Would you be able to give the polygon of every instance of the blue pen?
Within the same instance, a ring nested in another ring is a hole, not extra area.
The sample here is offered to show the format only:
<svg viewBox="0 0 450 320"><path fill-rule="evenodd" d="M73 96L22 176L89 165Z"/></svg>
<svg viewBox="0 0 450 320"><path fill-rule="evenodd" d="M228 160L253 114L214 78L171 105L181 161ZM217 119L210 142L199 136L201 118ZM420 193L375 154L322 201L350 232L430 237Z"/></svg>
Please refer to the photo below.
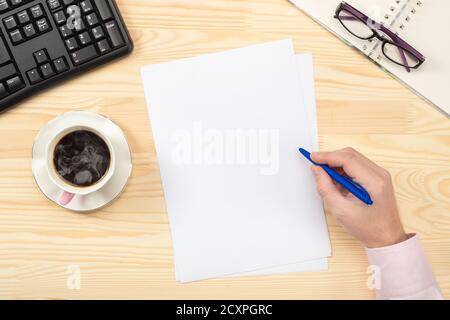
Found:
<svg viewBox="0 0 450 320"><path fill-rule="evenodd" d="M311 158L311 156L309 152L302 148L298 149L302 155L311 162L315 165L323 168L333 180L340 184L340 185L351 193L363 202L368 205L372 205L373 202L368 192L359 184L346 177L341 175L327 165L315 163Z"/></svg>

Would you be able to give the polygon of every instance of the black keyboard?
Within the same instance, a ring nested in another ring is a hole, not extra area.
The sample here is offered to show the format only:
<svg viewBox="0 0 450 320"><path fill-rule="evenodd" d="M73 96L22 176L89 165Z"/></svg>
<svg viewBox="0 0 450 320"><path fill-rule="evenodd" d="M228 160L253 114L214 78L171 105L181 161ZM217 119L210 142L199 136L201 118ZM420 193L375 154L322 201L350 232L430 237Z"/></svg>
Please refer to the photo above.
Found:
<svg viewBox="0 0 450 320"><path fill-rule="evenodd" d="M127 54L132 51L133 44L114 0L0 0L0 113L15 104L20 100L78 73L100 65L111 60Z"/></svg>

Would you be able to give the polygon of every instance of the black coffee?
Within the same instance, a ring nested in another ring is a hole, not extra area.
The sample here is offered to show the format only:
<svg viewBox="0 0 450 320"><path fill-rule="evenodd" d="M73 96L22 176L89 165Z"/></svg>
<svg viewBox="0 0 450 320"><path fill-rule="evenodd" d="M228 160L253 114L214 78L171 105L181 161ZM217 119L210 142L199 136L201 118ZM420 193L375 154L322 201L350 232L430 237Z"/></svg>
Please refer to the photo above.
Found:
<svg viewBox="0 0 450 320"><path fill-rule="evenodd" d="M57 144L55 148L53 160L55 168L58 173L63 179L72 184L77 186L86 187L93 185L99 181L106 173L110 165L111 159L109 148L102 138L92 132L84 130L78 130L70 133L63 137Z"/></svg>

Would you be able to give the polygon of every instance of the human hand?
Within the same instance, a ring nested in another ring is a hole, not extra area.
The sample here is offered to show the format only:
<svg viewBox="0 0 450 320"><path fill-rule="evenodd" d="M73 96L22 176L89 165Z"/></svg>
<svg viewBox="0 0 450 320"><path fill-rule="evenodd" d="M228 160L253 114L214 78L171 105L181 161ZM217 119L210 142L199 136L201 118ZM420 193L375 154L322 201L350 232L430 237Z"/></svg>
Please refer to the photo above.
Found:
<svg viewBox="0 0 450 320"><path fill-rule="evenodd" d="M388 171L380 167L352 148L347 148L332 152L322 152L312 153L311 157L314 162L327 165L345 174L363 186L369 193L373 201L372 205L368 206L332 180L328 174L320 166L313 166L312 169L316 179L318 192L323 199L325 206L336 218L346 231L364 244L368 248L384 247L405 241L407 237L400 219L397 206L391 177Z"/></svg>

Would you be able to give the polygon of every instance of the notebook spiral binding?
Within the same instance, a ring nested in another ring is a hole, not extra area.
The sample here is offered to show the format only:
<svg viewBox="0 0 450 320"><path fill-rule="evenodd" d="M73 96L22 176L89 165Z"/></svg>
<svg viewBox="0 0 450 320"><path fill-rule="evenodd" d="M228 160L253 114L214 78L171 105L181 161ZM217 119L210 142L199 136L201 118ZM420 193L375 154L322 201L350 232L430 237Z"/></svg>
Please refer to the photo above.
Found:
<svg viewBox="0 0 450 320"><path fill-rule="evenodd" d="M406 14L399 22L398 29L400 30L404 30L409 22L413 19L414 15L416 14L420 7L424 5L425 0L408 0L405 6ZM397 34L401 32L402 31L398 31ZM398 1L400 0L395 0Z"/></svg>

